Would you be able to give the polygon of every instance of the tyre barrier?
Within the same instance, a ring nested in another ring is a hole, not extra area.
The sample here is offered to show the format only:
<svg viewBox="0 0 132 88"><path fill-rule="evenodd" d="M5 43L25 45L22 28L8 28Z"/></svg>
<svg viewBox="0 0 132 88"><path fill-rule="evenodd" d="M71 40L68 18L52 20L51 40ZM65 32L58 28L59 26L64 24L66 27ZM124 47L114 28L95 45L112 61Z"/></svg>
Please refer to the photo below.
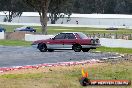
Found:
<svg viewBox="0 0 132 88"><path fill-rule="evenodd" d="M36 68L37 69L41 67L50 67L63 66L69 66L82 65L89 63L89 64L102 63L104 62L102 61L93 59L91 60L79 61L67 62L63 62L53 63L49 63L34 65L18 66L8 67L4 67L0 68L0 73L4 73L4 72L18 70L27 69L31 69Z"/></svg>

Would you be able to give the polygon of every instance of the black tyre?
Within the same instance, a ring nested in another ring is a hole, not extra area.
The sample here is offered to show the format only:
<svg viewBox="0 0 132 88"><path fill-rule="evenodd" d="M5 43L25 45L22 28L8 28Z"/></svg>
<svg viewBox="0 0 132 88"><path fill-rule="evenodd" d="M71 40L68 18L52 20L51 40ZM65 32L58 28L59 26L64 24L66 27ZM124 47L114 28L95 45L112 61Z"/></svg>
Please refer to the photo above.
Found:
<svg viewBox="0 0 132 88"><path fill-rule="evenodd" d="M81 45L75 45L74 44L73 49L75 52L80 52L82 48Z"/></svg>
<svg viewBox="0 0 132 88"><path fill-rule="evenodd" d="M91 49L85 48L81 50L84 52L87 52Z"/></svg>
<svg viewBox="0 0 132 88"><path fill-rule="evenodd" d="M40 44L39 43L38 48L41 52L46 52L47 50L47 46L44 44Z"/></svg>
<svg viewBox="0 0 132 88"><path fill-rule="evenodd" d="M53 52L55 50L51 49L48 49L48 52Z"/></svg>

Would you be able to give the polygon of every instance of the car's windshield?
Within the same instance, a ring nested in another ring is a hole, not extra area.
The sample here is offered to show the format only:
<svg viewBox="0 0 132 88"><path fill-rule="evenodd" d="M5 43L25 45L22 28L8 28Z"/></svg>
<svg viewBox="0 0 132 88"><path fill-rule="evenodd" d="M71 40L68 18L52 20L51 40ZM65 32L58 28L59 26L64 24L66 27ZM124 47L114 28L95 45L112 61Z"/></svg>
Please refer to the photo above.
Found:
<svg viewBox="0 0 132 88"><path fill-rule="evenodd" d="M77 33L81 38L82 39L87 39L88 37L84 34L80 32L81 33Z"/></svg>

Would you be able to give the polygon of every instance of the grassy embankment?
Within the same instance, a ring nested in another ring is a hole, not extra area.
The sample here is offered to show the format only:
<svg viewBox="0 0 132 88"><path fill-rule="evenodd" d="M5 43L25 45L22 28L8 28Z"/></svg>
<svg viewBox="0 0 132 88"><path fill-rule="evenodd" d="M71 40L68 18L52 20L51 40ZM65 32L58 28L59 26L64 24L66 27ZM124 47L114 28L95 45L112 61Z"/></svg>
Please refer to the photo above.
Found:
<svg viewBox="0 0 132 88"><path fill-rule="evenodd" d="M95 64L81 65L76 66L60 67L48 67L36 69L29 69L17 71L14 71L8 72L4 74L0 74L0 88L83 88L79 83L79 79L81 76L81 68L84 67L86 72L87 70L89 73L89 78L93 80L94 79L123 79L132 80L132 63L127 61L120 61L116 63ZM94 86L89 86L85 88L132 88L132 84L131 86Z"/></svg>

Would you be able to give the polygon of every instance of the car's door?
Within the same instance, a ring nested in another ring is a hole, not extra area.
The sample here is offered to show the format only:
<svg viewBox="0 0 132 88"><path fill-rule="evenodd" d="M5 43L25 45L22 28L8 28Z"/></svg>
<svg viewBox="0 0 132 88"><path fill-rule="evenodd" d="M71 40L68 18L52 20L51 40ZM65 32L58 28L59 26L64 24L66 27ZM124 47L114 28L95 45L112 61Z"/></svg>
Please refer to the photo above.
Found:
<svg viewBox="0 0 132 88"><path fill-rule="evenodd" d="M52 39L51 40L49 43L48 45L47 43L47 47L50 49L63 49L63 41L65 38L65 33L61 33L57 35Z"/></svg>
<svg viewBox="0 0 132 88"><path fill-rule="evenodd" d="M63 42L64 44L64 48L67 49L72 49L73 44L75 44L76 40L76 38L74 34L72 33L66 33L66 34L65 38Z"/></svg>

